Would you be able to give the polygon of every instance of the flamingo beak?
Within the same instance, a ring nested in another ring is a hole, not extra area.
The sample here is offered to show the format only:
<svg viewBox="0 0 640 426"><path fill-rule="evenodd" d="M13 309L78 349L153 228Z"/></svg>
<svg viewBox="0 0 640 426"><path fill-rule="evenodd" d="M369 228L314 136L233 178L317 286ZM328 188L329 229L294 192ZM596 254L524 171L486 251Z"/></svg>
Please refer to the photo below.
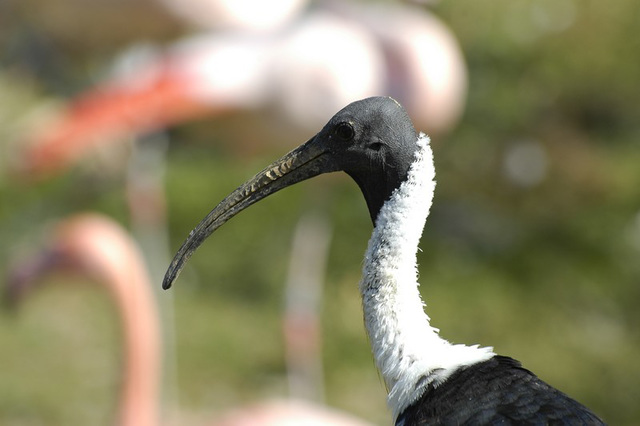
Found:
<svg viewBox="0 0 640 426"><path fill-rule="evenodd" d="M7 280L4 297L6 305L11 308L17 306L26 295L41 283L41 278L58 266L62 264L64 257L60 251L55 248L47 248L28 260L18 264L10 270Z"/></svg>

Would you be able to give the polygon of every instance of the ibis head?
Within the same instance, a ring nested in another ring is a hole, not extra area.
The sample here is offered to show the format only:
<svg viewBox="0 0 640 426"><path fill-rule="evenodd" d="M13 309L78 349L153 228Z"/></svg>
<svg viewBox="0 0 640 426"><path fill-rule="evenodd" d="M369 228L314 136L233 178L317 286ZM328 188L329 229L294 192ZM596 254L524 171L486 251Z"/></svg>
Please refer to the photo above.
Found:
<svg viewBox="0 0 640 426"><path fill-rule="evenodd" d="M169 288L188 259L206 238L233 216L254 203L283 188L324 173L343 171L353 178L360 188L367 203L373 224L383 204L406 178L418 146L417 142L418 136L407 113L397 101L388 97L373 97L351 103L333 116L320 132L305 143L270 165L234 191L215 207L192 231L175 256L164 278L163 288Z"/></svg>

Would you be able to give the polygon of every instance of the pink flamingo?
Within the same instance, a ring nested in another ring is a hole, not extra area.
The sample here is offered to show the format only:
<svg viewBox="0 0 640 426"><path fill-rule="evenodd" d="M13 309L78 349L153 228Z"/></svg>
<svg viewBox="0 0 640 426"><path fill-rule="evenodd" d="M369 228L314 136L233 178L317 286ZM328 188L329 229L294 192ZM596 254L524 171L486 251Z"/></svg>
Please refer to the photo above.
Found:
<svg viewBox="0 0 640 426"><path fill-rule="evenodd" d="M134 241L120 225L105 216L91 213L85 213L72 216L58 223L44 251L36 258L21 266L13 273L7 290L11 300L16 301L25 295L36 279L53 268L62 268L88 275L109 290L120 314L124 336L124 369L117 424L124 426L153 426L158 424L159 404L159 372L161 367L160 332L157 312L151 285L141 254Z"/></svg>
<svg viewBox="0 0 640 426"><path fill-rule="evenodd" d="M405 5L381 5L329 3L303 15L275 31L225 31L188 37L168 47L164 53L147 55L134 61L110 79L76 97L50 122L34 126L35 130L24 138L17 168L30 174L53 173L80 159L95 146L205 117L213 117L233 111L279 111L293 126L308 132L320 126L336 110L355 99L383 93L393 96L406 105L414 121L431 134L445 131L455 124L462 111L466 94L466 69L460 49L450 31L435 17L423 10Z"/></svg>
<svg viewBox="0 0 640 426"><path fill-rule="evenodd" d="M124 335L124 379L120 396L119 412L116 424L123 426L154 426L160 424L159 415L160 372L162 360L161 353L159 319L154 297L142 256L135 242L120 225L108 217L95 213L84 213L74 215L57 223L44 250L37 256L18 266L11 275L7 290L10 300L15 303L25 296L42 275L55 268L87 275L109 289L120 313ZM236 408L224 413L209 424L223 426L264 425L321 425L366 426L367 423L343 412L320 405L293 399L274 399Z"/></svg>
<svg viewBox="0 0 640 426"><path fill-rule="evenodd" d="M261 32L277 31L300 14L307 4L309 0L274 0L267 2L257 0L159 0L163 5L176 16L189 23L203 29L234 30Z"/></svg>

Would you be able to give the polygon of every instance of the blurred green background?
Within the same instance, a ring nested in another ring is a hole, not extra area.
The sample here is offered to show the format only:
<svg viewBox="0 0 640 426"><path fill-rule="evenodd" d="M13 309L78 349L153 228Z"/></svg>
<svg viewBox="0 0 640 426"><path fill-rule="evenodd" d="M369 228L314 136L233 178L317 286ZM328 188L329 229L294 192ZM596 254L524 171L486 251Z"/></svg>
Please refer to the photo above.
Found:
<svg viewBox="0 0 640 426"><path fill-rule="evenodd" d="M611 424L632 425L640 418L640 165L640 8L634 0L609 2L580 0L495 0L480 2L447 0L431 8L457 35L469 66L469 95L464 117L452 132L433 141L438 188L419 254L421 289L432 323L452 342L493 346L498 353L513 356L545 380L589 406ZM201 416L263 397L287 394L280 321L286 272L293 228L301 214L314 207L328 214L333 232L328 261L322 320L326 402L379 424L389 424L384 387L375 370L363 327L357 286L362 256L372 227L357 187L344 175L330 175L291 188L245 211L202 247L169 297L175 304L177 401L183 416ZM0 135L3 157L0 178L0 266L3 270L38 245L45 225L74 211L100 210L129 226L122 167L107 168L94 158L62 175L32 184L21 183L7 171L11 143L27 115L48 102L69 96L95 83L117 52L138 39L165 43L188 30L149 0L86 1L73 0L4 0L0 5ZM55 276L18 311L0 315L0 424L30 425L109 424L116 399L120 362L118 322L105 292L79 279ZM304 139L268 142L264 123L249 127L240 115L190 123L171 129L166 178L171 249L175 251L190 229L224 196L258 170ZM524 175L517 174L524 157L535 169ZM250 147L235 149L240 140L251 142ZM308 193L321 194L319 202L311 202Z"/></svg>

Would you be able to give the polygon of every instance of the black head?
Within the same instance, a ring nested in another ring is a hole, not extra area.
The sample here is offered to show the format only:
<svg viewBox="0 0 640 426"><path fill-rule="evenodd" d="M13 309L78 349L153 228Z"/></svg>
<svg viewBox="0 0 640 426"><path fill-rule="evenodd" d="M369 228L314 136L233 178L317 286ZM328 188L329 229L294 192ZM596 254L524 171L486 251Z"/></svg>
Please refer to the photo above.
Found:
<svg viewBox="0 0 640 426"><path fill-rule="evenodd" d="M361 189L368 206L371 218L374 223L379 211L383 204L406 177L418 146L416 142L418 136L408 115L402 106L390 97L372 97L352 103L334 115L316 137L319 142L326 144L338 168L351 176Z"/></svg>
<svg viewBox="0 0 640 426"><path fill-rule="evenodd" d="M383 204L407 177L409 169L415 157L418 136L405 110L393 99L386 97L373 97L351 103L332 117L320 132L308 141L272 164L234 191L212 210L190 234L174 258L165 276L163 287L169 288L185 262L203 241L220 226L240 211L263 198L283 188L320 174L337 171L343 171L350 175L360 187L368 206L371 218L374 223Z"/></svg>

